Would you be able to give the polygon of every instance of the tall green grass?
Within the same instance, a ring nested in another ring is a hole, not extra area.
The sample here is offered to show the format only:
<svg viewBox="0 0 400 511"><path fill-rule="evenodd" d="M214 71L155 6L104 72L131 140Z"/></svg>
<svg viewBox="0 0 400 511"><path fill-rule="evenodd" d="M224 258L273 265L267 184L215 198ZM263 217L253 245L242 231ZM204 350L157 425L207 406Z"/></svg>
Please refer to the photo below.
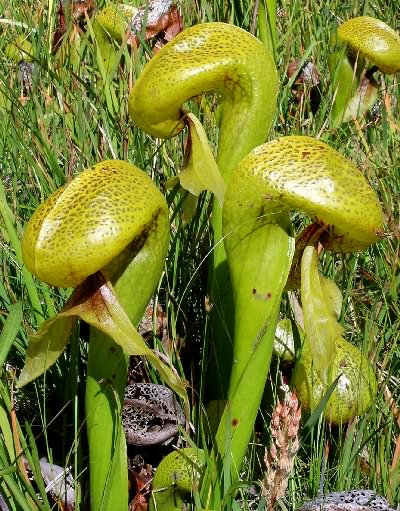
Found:
<svg viewBox="0 0 400 511"><path fill-rule="evenodd" d="M89 31L81 35L78 59L63 61L49 52L56 19L55 2L0 2L0 175L0 272L0 327L8 349L2 354L0 413L1 421L0 492L7 488L15 495L10 509L35 509L33 502L47 510L39 471L35 471L37 488L33 489L18 469L19 456L12 444L10 395L17 401L18 434L25 454L36 469L41 455L62 465L72 465L75 478L82 487L76 509L83 509L87 470L83 401L87 332L83 326L76 329L70 347L56 365L30 387L15 394L12 378L6 377L22 368L29 333L62 306L71 291L53 289L31 277L22 263L20 242L21 230L39 203L80 171L98 161L109 158L127 159L146 171L161 187L182 168L183 136L162 143L140 132L127 117L127 98L129 90L150 55L149 48L140 46L136 53L121 47L121 65L105 72L94 49ZM338 21L362 14L376 16L400 31L396 2L284 0L278 4L276 62L281 82L276 117L270 138L290 134L318 136L354 162L362 170L378 194L385 212L385 235L379 243L362 254L346 256L325 255L322 262L324 273L336 281L344 294L342 320L347 338L362 348L375 365L380 384L377 400L366 415L341 428L332 428L320 419L302 443L284 505L289 511L319 492L369 486L389 498L394 505L400 501L400 466L390 467L400 432L397 419L384 396L390 394L397 403L400 361L399 336L399 239L400 167L399 76L383 78L378 113L371 119L332 130L328 121L333 95L328 70L329 38ZM178 371L190 383L194 424L198 429L208 352L206 295L208 254L213 249L209 227L210 197L203 194L191 223L182 220L183 195L175 190L165 189L171 209L172 233L169 255L156 298L166 310L170 342L167 348L155 340L158 349L168 349ZM254 1L181 2L186 25L211 20L227 21L251 30L254 17ZM291 93L292 82L285 73L292 58L315 62L321 75L321 105L314 115L307 109L309 91L305 91L304 104L298 106ZM6 57L6 46L22 33L32 42L34 70L31 89L23 92L19 65ZM263 419L257 426L263 442L251 448L243 480L262 478L262 449L268 443L269 417L277 393L266 396ZM211 140L215 140L215 99L195 101ZM241 490L246 507L256 506L249 491ZM18 310L24 311L21 322Z"/></svg>

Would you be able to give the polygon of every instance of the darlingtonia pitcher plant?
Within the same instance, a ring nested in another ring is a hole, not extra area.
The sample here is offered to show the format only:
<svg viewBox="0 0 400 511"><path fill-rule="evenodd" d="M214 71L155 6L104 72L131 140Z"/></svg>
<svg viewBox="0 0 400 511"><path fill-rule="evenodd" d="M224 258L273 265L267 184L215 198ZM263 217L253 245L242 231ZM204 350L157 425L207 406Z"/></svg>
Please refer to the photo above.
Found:
<svg viewBox="0 0 400 511"><path fill-rule="evenodd" d="M224 401L210 451L191 445L169 455L159 464L154 481L150 509L168 511L181 508L195 489L202 509L215 509L226 495L220 480L227 466L231 467L229 485L236 483L252 435L270 367L283 293L298 287L305 323L298 326L303 346L292 381L304 410L314 410L333 383L335 388L324 412L330 422L338 425L365 411L373 401L377 386L374 370L367 358L344 338L343 327L338 323L343 299L337 286L319 273L318 258L325 251L345 253L363 251L383 235L383 214L375 192L358 168L323 141L307 136L285 136L266 142L275 115L278 90L278 76L273 57L262 42L244 30L225 23L203 23L184 30L150 59L128 96L129 115L137 127L153 137L172 138L186 128L190 142L186 167L178 176L181 186L195 196L206 190L215 194L211 220L215 246L210 264L209 295L213 306L210 331L213 349L208 374L210 398ZM39 205L25 229L22 241L24 263L36 277L53 286L76 288L59 315L44 322L30 340L25 366L19 380L20 387L43 373L60 355L67 344L74 319L78 317L90 325L86 389L86 415L89 444L90 504L92 511L126 510L128 499L126 444L120 421L129 354L144 356L162 380L180 396L189 420L189 404L185 385L165 356L161 360L135 330L162 275L169 244L170 219L166 198L144 171L125 161L104 160L83 171ZM400 40L396 33L373 18L358 18L341 25L331 42L330 66L336 93L331 122L335 128L367 109L354 78L362 76L352 68L355 54L386 74L400 70ZM114 42L122 42L130 17L128 10L110 5L96 14L94 36L104 60L113 58ZM215 160L204 129L189 107L189 99L210 92L217 93L220 100L218 146ZM290 218L293 211L304 213L309 219L307 228L298 234ZM291 323L285 321L285 332L293 337Z"/></svg>

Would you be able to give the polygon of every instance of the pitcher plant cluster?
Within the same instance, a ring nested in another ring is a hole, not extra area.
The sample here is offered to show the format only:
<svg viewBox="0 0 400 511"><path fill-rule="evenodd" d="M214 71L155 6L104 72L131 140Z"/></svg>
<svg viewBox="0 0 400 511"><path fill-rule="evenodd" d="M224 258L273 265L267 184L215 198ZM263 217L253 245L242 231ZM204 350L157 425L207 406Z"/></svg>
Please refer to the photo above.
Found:
<svg viewBox="0 0 400 511"><path fill-rule="evenodd" d="M203 190L214 194L211 221L215 245L209 259L209 296L212 304L210 336L214 350L207 377L213 384L212 397L224 404L209 449L194 444L169 454L157 467L149 508L166 510L181 509L184 501L197 494L196 509L216 509L236 484L251 439L269 371L272 353L282 343L286 354L293 349L295 332L302 344L291 383L304 410L313 411L325 397L325 418L336 425L347 421L371 407L377 388L376 374L368 359L345 338L339 320L342 308L342 293L335 283L319 273L319 256L326 251L347 253L365 250L383 235L383 215L379 201L363 174L349 161L323 141L306 136L286 136L265 143L273 121L278 93L278 76L272 52L256 37L233 25L215 22L196 25L178 34L150 59L128 96L128 108L131 119L146 134L163 139L174 137L186 129L188 144L185 167L178 176L180 187L196 198ZM135 330L164 271L170 236L169 208L166 199L146 173L127 161L105 160L90 167L55 192L34 212L23 233L22 246L25 265L37 278L53 286L76 288L60 313L44 322L30 339L25 365L17 384L22 387L45 372L63 352L77 317L90 324L85 405L89 446L90 504L92 511L126 509L128 498L126 442L120 420L129 355L144 356L162 380L179 395L189 418L187 389L166 356L160 358ZM384 23L367 16L345 21L332 37L329 61L334 93L330 125L336 127L365 113L375 101L377 90L374 72L394 73L400 70L400 37ZM103 66L104 80L110 67L118 66L121 53L115 50L127 41L127 29L133 14L126 6L111 4L91 19L92 38ZM212 92L219 95L218 147L215 158L203 126L187 105L191 98ZM278 472L276 450L295 444L285 454L293 467L300 416L296 401L295 430L285 431L285 447L277 443L266 456L269 473L262 484L265 496L272 491L267 484L285 485L274 478ZM282 294L298 288L304 317L295 322L280 317ZM307 214L310 220L304 231L297 233L290 217L293 210ZM10 54L30 49L16 42ZM228 486L220 483L228 465L230 474ZM234 361L220 372L215 368L225 360Z"/></svg>

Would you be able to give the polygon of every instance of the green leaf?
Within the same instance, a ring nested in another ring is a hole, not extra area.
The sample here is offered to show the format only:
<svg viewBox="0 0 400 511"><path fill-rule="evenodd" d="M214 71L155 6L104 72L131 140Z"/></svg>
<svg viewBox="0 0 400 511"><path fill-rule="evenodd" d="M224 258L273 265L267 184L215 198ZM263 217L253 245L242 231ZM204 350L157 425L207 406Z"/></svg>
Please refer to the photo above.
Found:
<svg viewBox="0 0 400 511"><path fill-rule="evenodd" d="M2 439L2 447L7 453L9 460L14 461L16 455L14 442L13 438L12 431L10 424L10 418L9 413L4 407L4 405L0 405L0 428ZM7 471L11 468L12 471L17 469L14 467L10 467L1 466L0 477Z"/></svg>
<svg viewBox="0 0 400 511"><path fill-rule="evenodd" d="M317 252L314 246L309 245L305 248L302 259L301 266L301 294L304 316L304 324L305 334L310 345L314 367L323 384L328 382L328 369L331 365L335 356L335 340L341 336L343 329L337 322L337 314L339 307L339 302L337 294L339 290L334 290L334 284L321 283L321 277L318 271L318 259Z"/></svg>
<svg viewBox="0 0 400 511"><path fill-rule="evenodd" d="M332 310L335 315L336 319L339 319L341 312L343 299L342 294L340 290L336 284L331 280L319 275L322 290L326 299L328 307Z"/></svg>
<svg viewBox="0 0 400 511"><path fill-rule="evenodd" d="M23 319L22 302L18 301L10 307L9 313L5 322L0 336L0 367L2 367L7 358L8 353L16 337L21 326L22 320Z"/></svg>
<svg viewBox="0 0 400 511"><path fill-rule="evenodd" d="M18 380L17 385L18 388L22 387L41 375L50 367L55 363L64 350L69 340L72 327L75 318L70 316L67 312L61 312L56 316L51 318L41 324L35 334L29 336L29 342L26 355L25 364Z"/></svg>
<svg viewBox="0 0 400 511"><path fill-rule="evenodd" d="M306 441L305 440L311 432L313 428L317 423L321 415L323 415L325 409L326 409L328 402L336 388L340 378L340 374L332 383L327 390L319 402L317 406L312 412L310 416L304 425L301 429L301 437L302 441Z"/></svg>
<svg viewBox="0 0 400 511"><path fill-rule="evenodd" d="M183 202L182 207L182 218L184 223L188 223L194 216L197 209L198 199L198 197L189 193L188 193Z"/></svg>
<svg viewBox="0 0 400 511"><path fill-rule="evenodd" d="M17 63L21 61L31 62L33 61L34 49L33 45L26 39L24 35L19 35L18 37L8 44L5 48L4 52L7 57L14 62Z"/></svg>
<svg viewBox="0 0 400 511"><path fill-rule="evenodd" d="M161 361L157 354L149 348L132 324L120 303L110 283L105 281L99 272L86 280L82 285L77 288L60 313L42 324L36 334L30 337L25 365L18 381L18 387L22 387L45 372L58 358L62 353L68 341L73 322L78 317L107 335L129 355L145 356L149 362L172 389L187 402L187 397L185 387L180 378L173 369Z"/></svg>
<svg viewBox="0 0 400 511"><path fill-rule="evenodd" d="M206 133L202 125L195 115L190 113L185 116L185 121L189 128L189 135L186 150L186 163L184 168L178 176L182 187L197 197L202 191L207 190L213 192L221 206L222 204L225 191L225 184L210 147Z"/></svg>

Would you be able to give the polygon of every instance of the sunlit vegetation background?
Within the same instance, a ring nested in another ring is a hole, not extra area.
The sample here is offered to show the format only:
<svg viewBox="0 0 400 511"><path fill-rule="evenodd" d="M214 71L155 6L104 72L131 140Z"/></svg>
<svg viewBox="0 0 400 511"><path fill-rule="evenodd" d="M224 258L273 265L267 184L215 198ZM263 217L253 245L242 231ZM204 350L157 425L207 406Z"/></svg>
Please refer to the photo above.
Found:
<svg viewBox="0 0 400 511"><path fill-rule="evenodd" d="M8 457L9 440L3 434L17 417L19 424L18 435L39 481L37 462L42 456L62 466L69 466L81 489L77 505L84 510L87 479L87 451L83 403L87 332L83 326L74 332L75 340L52 369L30 386L15 393L14 383L23 365L29 333L62 306L71 291L51 288L31 277L22 264L20 241L22 230L35 208L62 184L93 163L110 158L126 159L146 171L164 190L166 181L177 174L182 166L184 134L165 142L144 135L128 118L127 99L130 88L151 55L151 43L139 45L137 52L121 47L121 63L104 81L85 22L79 27L68 19L68 35L79 38L79 58L72 61L52 52L53 33L57 25L57 2L0 0L0 242L0 328L1 340L13 345L7 353L0 344L0 423L3 433L0 443L0 480L6 476L14 480L16 496L39 491L28 487L14 460ZM323 271L339 285L345 298L341 322L345 327L345 337L361 348L374 364L379 382L378 398L368 413L341 428L330 427L322 419L304 436L282 507L293 510L323 486L324 492L356 488L372 488L389 499L395 506L400 500L400 417L398 408L400 354L399 345L399 251L400 155L399 76L379 77L381 88L378 102L371 115L333 131L329 124L333 93L327 65L330 37L338 22L363 14L373 15L400 31L399 7L397 1L285 0L278 2L276 61L281 84L271 138L291 134L313 135L330 144L360 168L379 196L385 215L385 238L363 254L324 256ZM207 255L213 247L209 229L210 197L203 193L193 220L185 225L182 218L183 194L166 188L171 216L171 242L165 270L155 297L166 313L168 342L154 336L151 341L159 350L168 350L177 370L192 388L193 423L198 426L199 407L208 350L205 333L207 321ZM180 2L185 27L203 21L227 21L257 33L254 15L255 1L208 1ZM257 508L257 477L262 478L262 451L268 443L269 417L281 379L275 363L258 433L244 478L256 478L246 486L255 490L244 494L242 508ZM295 76L288 78L288 65L294 58L314 63L320 74L318 89L321 99L317 112L311 113L309 88L306 84L299 103L293 95ZM7 44L22 33L34 46L32 82L28 89L23 85L20 66L6 55ZM199 113L213 144L216 140L216 97L194 99L192 107ZM142 365L134 366L133 380L157 381L158 376ZM35 509L29 499L17 498L13 509ZM15 405L16 415L10 413L10 398ZM10 317L7 330L1 326ZM43 509L50 509L51 503L43 503ZM252 462L257 468L250 472Z"/></svg>

